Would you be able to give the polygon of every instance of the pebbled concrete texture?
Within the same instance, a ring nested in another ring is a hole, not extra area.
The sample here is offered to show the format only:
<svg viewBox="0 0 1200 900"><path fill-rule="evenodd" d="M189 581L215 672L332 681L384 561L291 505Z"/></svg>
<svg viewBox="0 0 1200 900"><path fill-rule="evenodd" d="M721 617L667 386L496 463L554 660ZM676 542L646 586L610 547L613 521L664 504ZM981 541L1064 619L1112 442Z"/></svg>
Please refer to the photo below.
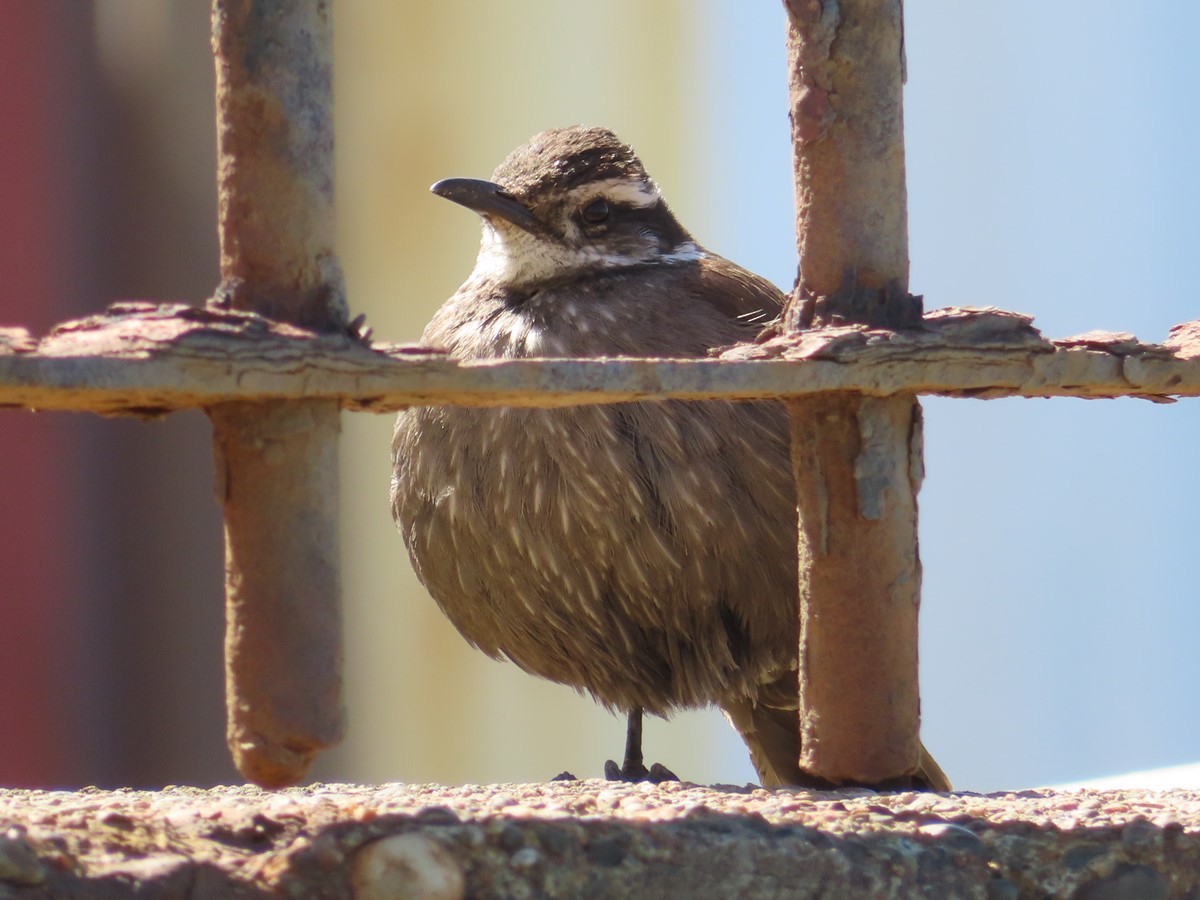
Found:
<svg viewBox="0 0 1200 900"><path fill-rule="evenodd" d="M200 789L172 787L159 791L0 791L0 898L115 897L583 897L1042 897L1117 898L1200 897L1200 790L1043 790L990 794L881 794L863 789L822 792L676 783L631 785L589 781L476 786L319 784L273 792L246 786Z"/></svg>

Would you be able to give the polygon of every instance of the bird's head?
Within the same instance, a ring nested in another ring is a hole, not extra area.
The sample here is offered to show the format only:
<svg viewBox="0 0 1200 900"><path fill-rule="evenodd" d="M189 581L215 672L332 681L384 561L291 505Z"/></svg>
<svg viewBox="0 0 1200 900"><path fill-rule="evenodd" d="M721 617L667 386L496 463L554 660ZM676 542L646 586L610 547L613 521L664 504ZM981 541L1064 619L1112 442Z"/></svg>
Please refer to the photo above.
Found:
<svg viewBox="0 0 1200 900"><path fill-rule="evenodd" d="M484 219L482 244L475 272L512 289L653 263L685 262L697 259L702 253L685 229L678 223L632 149L607 129L577 126L543 132L512 152L495 171L490 181L462 178L447 179L432 185L431 192L478 212Z"/></svg>

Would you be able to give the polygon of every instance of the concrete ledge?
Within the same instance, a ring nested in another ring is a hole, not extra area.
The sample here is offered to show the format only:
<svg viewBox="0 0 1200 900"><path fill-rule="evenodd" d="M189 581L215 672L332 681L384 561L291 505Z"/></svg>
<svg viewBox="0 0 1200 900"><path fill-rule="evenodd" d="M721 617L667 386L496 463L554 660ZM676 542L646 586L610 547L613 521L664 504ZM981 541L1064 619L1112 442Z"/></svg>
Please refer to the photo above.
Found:
<svg viewBox="0 0 1200 900"><path fill-rule="evenodd" d="M626 785L595 781L495 786L321 785L271 792L250 787L170 788L160 791L0 791L0 897L402 897L905 897L1014 898L1018 897L1151 898L1200 895L1200 791L1029 791L1001 794L878 794L865 790L819 793L686 784Z"/></svg>

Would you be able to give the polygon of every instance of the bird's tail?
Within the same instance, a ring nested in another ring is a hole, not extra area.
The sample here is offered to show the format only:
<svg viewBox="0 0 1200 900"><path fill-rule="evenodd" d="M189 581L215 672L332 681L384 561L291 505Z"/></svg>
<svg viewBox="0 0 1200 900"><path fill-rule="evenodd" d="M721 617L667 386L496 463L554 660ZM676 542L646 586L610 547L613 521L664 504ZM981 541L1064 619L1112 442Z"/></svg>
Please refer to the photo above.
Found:
<svg viewBox="0 0 1200 900"><path fill-rule="evenodd" d="M797 786L814 788L829 787L827 783L803 772L799 767L800 745L800 727L798 711L755 703L747 699L721 704L726 716L745 742L763 787ZM935 791L949 791L953 788L948 778L922 744L917 771L895 787L906 787Z"/></svg>

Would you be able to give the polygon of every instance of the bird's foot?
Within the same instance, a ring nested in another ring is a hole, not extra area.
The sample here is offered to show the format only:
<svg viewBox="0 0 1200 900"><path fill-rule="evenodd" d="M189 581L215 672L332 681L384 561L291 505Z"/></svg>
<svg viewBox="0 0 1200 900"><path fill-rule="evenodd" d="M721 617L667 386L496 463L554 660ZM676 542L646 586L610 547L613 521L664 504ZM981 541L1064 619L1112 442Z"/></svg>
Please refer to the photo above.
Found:
<svg viewBox="0 0 1200 900"><path fill-rule="evenodd" d="M663 765L656 763L647 770L644 765L642 751L642 729L643 711L641 707L634 707L627 712L627 726L626 745L623 765L619 766L612 760L605 761L604 772L607 780L631 783L642 782L660 783L666 781L679 781L678 777Z"/></svg>
<svg viewBox="0 0 1200 900"><path fill-rule="evenodd" d="M606 760L604 767L605 778L609 781L620 781L630 783L645 782L658 783L681 780L672 771L659 763L654 763L648 770L639 760L633 763L627 762L625 766L619 766L614 760Z"/></svg>
<svg viewBox="0 0 1200 900"><path fill-rule="evenodd" d="M374 328L366 326L366 318L365 314L360 314L351 321L346 327L346 332L350 338L368 346L370 346Z"/></svg>
<svg viewBox="0 0 1200 900"><path fill-rule="evenodd" d="M564 771L548 779L552 782L578 781L577 777L568 771Z"/></svg>

